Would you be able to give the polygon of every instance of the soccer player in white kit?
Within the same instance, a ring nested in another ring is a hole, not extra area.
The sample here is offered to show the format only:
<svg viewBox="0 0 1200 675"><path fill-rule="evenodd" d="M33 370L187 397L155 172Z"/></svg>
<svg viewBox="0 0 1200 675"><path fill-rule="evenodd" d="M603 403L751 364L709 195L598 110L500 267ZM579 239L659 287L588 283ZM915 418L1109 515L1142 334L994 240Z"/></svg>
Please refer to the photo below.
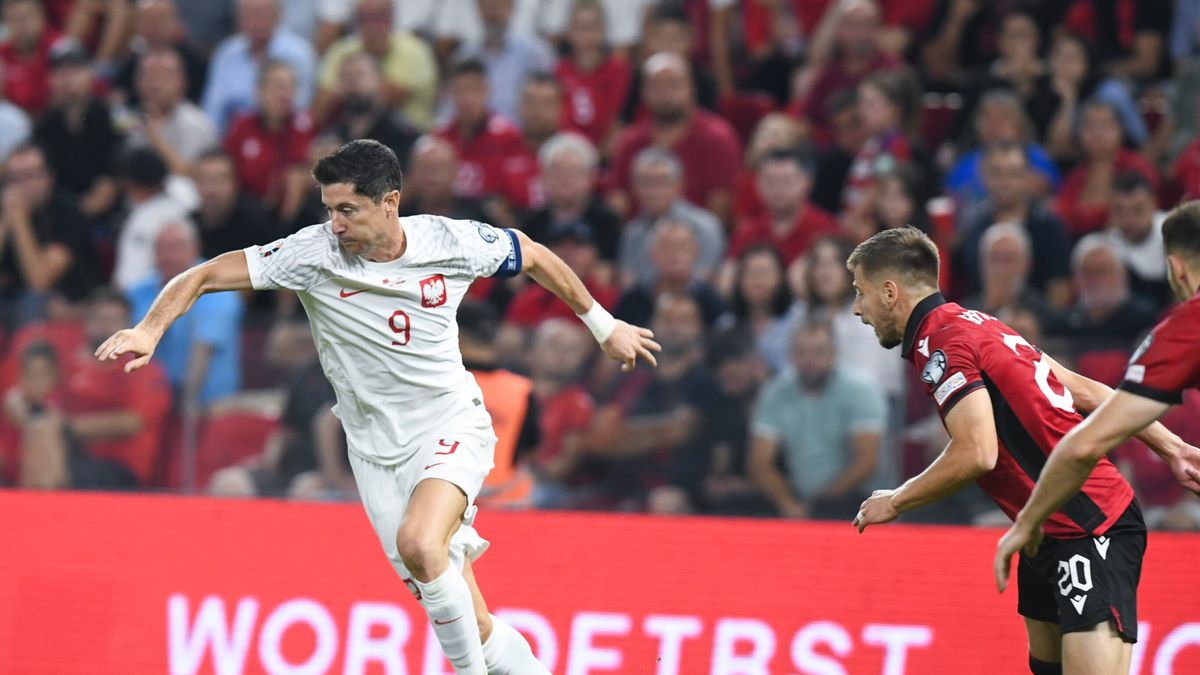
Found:
<svg viewBox="0 0 1200 675"><path fill-rule="evenodd" d="M478 387L463 365L457 338L456 309L475 277L527 275L567 303L590 328L606 354L631 370L639 358L655 366L654 352L660 349L649 330L615 320L591 298L580 279L561 259L520 232L430 215L398 217L402 175L395 153L377 142L359 139L321 160L313 171L332 219L274 242L220 255L175 277L162 291L139 325L113 334L95 353L102 361L130 353L137 356L126 365L127 373L148 363L163 332L204 293L233 290L286 288L297 292L309 318L322 366L338 397L334 411L345 427L351 464L364 507L391 563L428 614L437 637L457 674L548 675L521 634L488 613L470 566L489 544L473 529L474 501L490 468L496 439Z"/></svg>

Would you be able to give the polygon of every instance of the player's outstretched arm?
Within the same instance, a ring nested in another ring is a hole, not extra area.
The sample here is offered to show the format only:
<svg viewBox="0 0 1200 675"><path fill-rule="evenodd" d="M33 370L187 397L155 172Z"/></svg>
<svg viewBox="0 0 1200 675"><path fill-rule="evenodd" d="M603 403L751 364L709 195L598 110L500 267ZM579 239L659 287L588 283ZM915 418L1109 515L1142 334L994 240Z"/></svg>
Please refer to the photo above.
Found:
<svg viewBox="0 0 1200 675"><path fill-rule="evenodd" d="M1106 385L1074 372L1046 356L1045 356L1058 380L1069 390L1075 403L1075 407L1081 411L1090 413L1096 410L1114 395L1114 390ZM1169 464L1176 465L1181 455L1198 452L1159 422L1155 416L1142 428L1133 430L1133 435ZM1167 406L1163 405L1161 410L1166 411Z"/></svg>
<svg viewBox="0 0 1200 675"><path fill-rule="evenodd" d="M939 457L922 472L909 480L896 490L877 490L863 503L853 523L861 533L868 525L889 522L905 512L948 497L966 485L994 468L998 457L998 444L991 402L985 388L979 388L963 397L946 415L945 420L951 440Z"/></svg>
<svg viewBox="0 0 1200 675"><path fill-rule="evenodd" d="M567 264L547 248L535 242L522 232L516 231L521 250L522 271L540 285L568 304L590 329L608 357L622 362L622 370L630 371L639 358L656 367L656 360L652 352L661 352L661 346L653 340L653 334L649 329L629 324L615 319L595 301L587 290L583 282Z"/></svg>
<svg viewBox="0 0 1200 675"><path fill-rule="evenodd" d="M124 366L127 373L145 366L149 362L162 335L172 323L188 310L200 296L206 293L233 290L244 290L252 288L247 262L243 251L232 251L191 268L172 279L158 295L147 314L135 327L119 331L105 341L94 353L99 360L114 360L127 353L134 353L137 357Z"/></svg>

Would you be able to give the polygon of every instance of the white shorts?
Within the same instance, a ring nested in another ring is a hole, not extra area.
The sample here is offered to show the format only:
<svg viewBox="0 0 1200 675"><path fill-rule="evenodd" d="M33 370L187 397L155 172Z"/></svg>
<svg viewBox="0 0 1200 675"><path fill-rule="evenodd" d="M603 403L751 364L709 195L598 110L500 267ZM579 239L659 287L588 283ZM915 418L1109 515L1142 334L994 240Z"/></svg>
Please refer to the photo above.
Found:
<svg viewBox="0 0 1200 675"><path fill-rule="evenodd" d="M491 427L470 426L459 430L448 430L423 441L416 452L397 464L382 465L351 452L349 458L360 496L369 519L389 560L402 579L412 578L398 552L396 537L411 495L419 482L428 478L439 478L458 486L467 496L468 504L462 523L451 539L449 555L452 564L461 570L466 560L476 560L490 544L478 534L472 524L477 510L474 502L493 463L496 438Z"/></svg>

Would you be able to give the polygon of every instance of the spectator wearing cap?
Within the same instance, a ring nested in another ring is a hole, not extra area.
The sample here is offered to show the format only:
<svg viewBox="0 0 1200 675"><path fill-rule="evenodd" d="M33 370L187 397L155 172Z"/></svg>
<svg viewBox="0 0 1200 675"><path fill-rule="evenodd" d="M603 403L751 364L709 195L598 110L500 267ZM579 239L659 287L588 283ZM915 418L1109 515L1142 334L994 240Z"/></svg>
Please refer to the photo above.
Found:
<svg viewBox="0 0 1200 675"><path fill-rule="evenodd" d="M649 58L643 67L643 96L649 116L625 130L618 138L613 156L610 201L615 210L622 214L635 213L633 165L639 153L654 144L674 152L683 168L683 194L690 201L709 210L724 222L731 218L733 194L742 159L741 145L732 127L719 116L697 108L688 62L677 54L661 53Z"/></svg>
<svg viewBox="0 0 1200 675"><path fill-rule="evenodd" d="M458 194L455 189L457 178L460 174L460 160L453 144L440 136L426 135L418 139L413 147L409 161L409 172L405 177L401 215L431 214L456 219L486 221L487 217L481 201L475 198Z"/></svg>
<svg viewBox="0 0 1200 675"><path fill-rule="evenodd" d="M176 4L171 0L142 0L136 4L135 33L130 43L130 52L121 63L112 81L113 90L123 96L128 105L139 105L141 95L136 84L142 61L149 54L164 50L173 52L177 55L182 73L185 98L193 103L199 103L205 87L207 72L206 56L188 41Z"/></svg>
<svg viewBox="0 0 1200 675"><path fill-rule="evenodd" d="M782 255L785 265L790 265L804 254L812 242L821 235L838 232L838 225L832 216L810 203L809 198L812 182L811 172L804 158L794 151L783 150L769 153L760 164L756 181L757 189L764 206L763 214L739 222L734 230L727 253L728 257L734 258L753 245L766 244L776 247Z"/></svg>
<svg viewBox="0 0 1200 675"><path fill-rule="evenodd" d="M1016 223L1027 233L1031 249L1032 263L1028 282L1031 289L1040 293L1055 307L1065 307L1071 300L1069 261L1070 245L1064 224L1044 200L1036 198L1030 184L1033 179L1026 148L1015 142L999 142L984 149L981 168L988 196L972 211L965 214L960 224L962 242L956 257L957 269L966 281L966 294L973 295L982 289L979 261L980 242L988 229L999 223Z"/></svg>
<svg viewBox="0 0 1200 675"><path fill-rule="evenodd" d="M282 235L273 216L262 202L239 187L235 166L231 158L220 148L212 148L200 156L195 165L194 178L200 204L189 216L198 228L202 258L212 258L223 253L270 241Z"/></svg>
<svg viewBox="0 0 1200 675"><path fill-rule="evenodd" d="M420 132L404 114L395 111L390 107L378 63L367 53L361 50L352 53L339 60L340 74L335 82L339 99L339 114L331 122L329 127L335 135L343 139L370 139L380 142L395 152L403 168L407 169L409 154Z"/></svg>
<svg viewBox="0 0 1200 675"><path fill-rule="evenodd" d="M505 158L500 164L498 195L507 209L515 212L518 218L523 218L533 210L542 207L546 199L542 173L538 164L538 154L545 143L562 129L563 91L558 81L548 74L541 73L530 76L522 87L519 108L519 125L522 141L521 152Z"/></svg>
<svg viewBox="0 0 1200 675"><path fill-rule="evenodd" d="M216 129L200 107L186 99L186 73L178 51L170 49L156 49L143 54L137 63L136 88L139 94L141 117L130 132L129 143L136 146L149 145L164 159L171 173L178 175L190 175L195 162L202 152L217 144Z"/></svg>
<svg viewBox="0 0 1200 675"><path fill-rule="evenodd" d="M42 316L48 297L53 294L74 302L81 300L98 279L95 263L95 254L86 221L79 210L77 200L69 193L58 187L42 150L35 145L25 144L13 151L4 166L5 183L0 204L0 300L5 306L0 320L7 328Z"/></svg>
<svg viewBox="0 0 1200 675"><path fill-rule="evenodd" d="M554 135L541 146L537 157L546 198L545 204L525 219L523 229L534 241L544 241L548 232L577 222L586 222L595 231L599 256L607 263L616 263L620 226L619 219L595 192L595 176L599 159L597 150L587 138L574 132L565 132Z"/></svg>
<svg viewBox="0 0 1200 675"><path fill-rule="evenodd" d="M168 169L161 158L149 148L139 148L128 151L122 158L123 180L126 197L130 207L128 215L120 229L117 241L113 283L125 291L151 274L154 269L154 248L156 239L163 228L170 223L186 219L189 207L167 192Z"/></svg>
<svg viewBox="0 0 1200 675"><path fill-rule="evenodd" d="M202 411L217 401L238 391L240 384L240 334L243 305L240 294L232 293L214 293L203 296L164 333L155 351L155 357L162 366L174 390L181 408L186 411ZM135 324L143 319L167 282L187 269L202 262L196 229L189 221L176 221L164 225L154 241L154 270L129 288L127 295L131 305L132 319Z"/></svg>
<svg viewBox="0 0 1200 675"><path fill-rule="evenodd" d="M410 32L393 28L393 3L389 0L360 0L354 8L354 33L338 40L330 45L322 60L317 97L313 107L315 118L323 121L338 102L345 104L345 92L339 81L346 59L355 55L367 55L380 74L377 84L385 107L402 113L410 122L423 131L432 127L438 90L438 65L432 51L422 39ZM408 13L410 2L399 9L402 15Z"/></svg>
<svg viewBox="0 0 1200 675"><path fill-rule="evenodd" d="M48 25L44 8L41 0L9 0L3 4L3 21L7 34L0 46L0 59L4 64L4 92L7 99L33 116L44 110L50 98L51 50L61 39L61 35Z"/></svg>
<svg viewBox="0 0 1200 675"><path fill-rule="evenodd" d="M1166 308L1173 300L1168 278L1162 233L1162 226L1167 215L1158 209L1153 188L1143 175L1135 171L1116 176L1113 185L1113 196L1106 233L1118 249L1128 272L1132 292L1153 301L1161 308Z"/></svg>
<svg viewBox="0 0 1200 675"><path fill-rule="evenodd" d="M12 102L5 99L4 89L0 86L0 163L5 161L13 150L28 141L32 133L32 125L29 115L23 110ZM0 82L4 82L7 65L4 60L0 58Z"/></svg>
<svg viewBox="0 0 1200 675"><path fill-rule="evenodd" d="M573 221L551 229L546 234L545 243L553 252L565 261L580 278L590 293L602 307L611 310L616 304L619 297L619 289L607 280L599 255L596 233L590 224L585 221ZM553 317L574 318L573 312L549 291L537 284L527 284L517 293L508 306L505 315L505 322L509 325L528 330L535 328L544 321Z"/></svg>
<svg viewBox="0 0 1200 675"><path fill-rule="evenodd" d="M459 196L478 198L495 193L501 180L501 166L507 157L521 155L523 142L520 132L510 121L490 108L488 101L489 83L483 63L473 58L457 63L450 73L448 94L454 109L454 117L433 133L451 143L459 159L458 172L455 183L455 191Z"/></svg>
<svg viewBox="0 0 1200 675"><path fill-rule="evenodd" d="M724 304L716 290L705 281L697 279L694 273L699 247L692 229L687 223L673 220L668 216L659 220L651 230L649 238L649 260L654 269L653 281L638 283L622 295L615 311L615 317L635 325L645 325L649 322L658 298L668 294L687 294L694 298L700 308L705 325L710 327L724 311Z"/></svg>
<svg viewBox="0 0 1200 675"><path fill-rule="evenodd" d="M260 71L256 109L238 116L230 126L223 142L223 147L236 164L239 181L243 189L261 199L278 213L282 220L291 220L300 209L309 180L308 148L316 131L308 113L293 108L298 77L290 65L280 60L264 63Z"/></svg>
<svg viewBox="0 0 1200 675"><path fill-rule="evenodd" d="M221 134L226 131L234 118L252 108L255 102L256 85L264 79L260 70L266 63L278 61L291 66L296 81L291 92L296 108L307 108L312 100L316 56L311 44L279 25L279 0L238 0L237 9L238 33L223 40L213 54L202 106Z"/></svg>
<svg viewBox="0 0 1200 675"><path fill-rule="evenodd" d="M556 59L554 53L544 41L534 33L520 30L513 22L514 0L476 0L483 29L482 34L465 39L455 54L456 60L477 59L486 64L486 72L489 88L488 104L490 109L510 120L517 120L519 111L519 99L525 79L536 73L548 73L553 70Z"/></svg>
<svg viewBox="0 0 1200 675"><path fill-rule="evenodd" d="M695 279L706 280L714 276L725 250L725 234L720 222L712 213L691 203L684 195L684 168L677 157L670 151L659 147L649 147L639 153L632 165L633 187L638 209L636 216L626 224L621 233L619 256L619 265L623 285L628 286L635 283L653 283L656 274L649 260L649 244L651 230L660 219L667 218L675 222L683 222L691 227L699 249L693 274Z"/></svg>
<svg viewBox="0 0 1200 675"><path fill-rule="evenodd" d="M45 150L47 159L60 185L79 196L82 212L93 218L106 213L116 204L118 189L114 176L113 158L117 155L122 139L114 124L109 107L95 93L93 75L87 54L74 41L62 40L51 51L51 104L38 121L34 131L34 138Z"/></svg>

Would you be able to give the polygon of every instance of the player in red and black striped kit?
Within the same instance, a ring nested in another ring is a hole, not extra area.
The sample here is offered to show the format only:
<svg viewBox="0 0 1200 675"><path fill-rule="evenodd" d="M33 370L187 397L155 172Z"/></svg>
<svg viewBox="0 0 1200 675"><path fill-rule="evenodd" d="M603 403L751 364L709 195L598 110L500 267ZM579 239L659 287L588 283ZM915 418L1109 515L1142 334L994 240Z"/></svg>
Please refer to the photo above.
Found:
<svg viewBox="0 0 1200 675"><path fill-rule="evenodd" d="M995 573L1001 591L1007 583L1011 555L1020 550L1037 551L1043 538L1039 527L1064 503L1070 503L1092 469L1109 451L1162 416L1172 404L1181 404L1183 389L1200 386L1200 271L1200 202L1192 202L1174 210L1165 220L1162 230L1171 286L1180 303L1154 329L1133 355L1120 388L1086 420L1058 443L1043 471L1035 490L1008 532L999 542L995 562ZM1178 483L1200 495L1200 451L1184 445L1172 453L1158 453L1170 466ZM1046 535L1053 536L1047 526Z"/></svg>
<svg viewBox="0 0 1200 675"><path fill-rule="evenodd" d="M1082 418L1077 409L1092 410L1110 393L1108 388L1065 369L996 318L945 301L938 291L938 255L934 242L914 227L883 231L857 247L847 262L857 293L853 310L874 329L884 347L902 346L902 355L917 367L952 439L943 452L927 469L895 490L879 490L863 503L854 521L861 533L868 525L892 521L902 512L945 498L973 480L1012 518L1029 497L1052 449ZM1036 675L1055 673L1125 673L1137 633L1136 593L1146 539L1145 526L1131 487L1106 459L1082 481L1082 490L1051 515L1046 527L1050 543L1035 557L1021 558L1018 611L1024 617L1029 637L1029 668ZM1176 452L1184 443L1157 423L1141 434L1144 441L1164 452Z"/></svg>

